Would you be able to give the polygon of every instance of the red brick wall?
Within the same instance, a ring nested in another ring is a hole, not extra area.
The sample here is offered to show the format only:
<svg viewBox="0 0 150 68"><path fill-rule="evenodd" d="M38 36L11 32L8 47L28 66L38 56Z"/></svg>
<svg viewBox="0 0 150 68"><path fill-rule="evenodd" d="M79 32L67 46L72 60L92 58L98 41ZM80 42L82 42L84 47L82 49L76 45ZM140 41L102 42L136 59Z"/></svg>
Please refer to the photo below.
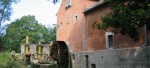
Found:
<svg viewBox="0 0 150 68"><path fill-rule="evenodd" d="M106 46L105 39L106 41L105 36L105 31L103 30L99 30L95 28L92 27L92 22L93 24L96 20L97 23L102 23L102 21L100 20L102 16L107 15L105 14L110 12L110 9L107 7L106 7L102 9L98 9L94 11L89 12L91 13L86 14L86 41L87 49L88 51L97 50L101 50L106 48Z"/></svg>
<svg viewBox="0 0 150 68"><path fill-rule="evenodd" d="M83 12L87 7L93 5L91 4L95 2L94 1L80 0L71 0L71 7L70 7L67 9L65 9L65 4L67 0L62 0L62 3L59 10L57 14L57 25L59 26L57 30L57 40L68 42L69 42L69 46L68 47L72 49L72 50L76 52L77 51L82 51L83 41L83 28L84 16ZM79 16L78 17L78 21L76 23L74 19L75 17L75 15ZM69 21L68 19L69 24L67 24L67 15L69 17ZM61 25L62 22L62 27Z"/></svg>
<svg viewBox="0 0 150 68"><path fill-rule="evenodd" d="M87 50L90 51L97 50L101 50L106 49L106 32L103 30L94 29L92 26L92 24L95 20L97 23L102 23L101 18L102 17L106 14L112 11L108 8L110 7L105 7L96 9L95 10L90 12L86 14L86 38ZM137 47L142 46L140 45L144 44L144 28L140 28L139 30L140 32L139 36L139 40L137 41L132 41L134 40L126 36L122 36L121 34L114 34L114 48L124 48Z"/></svg>
<svg viewBox="0 0 150 68"><path fill-rule="evenodd" d="M134 41L134 40L126 36L122 36L121 34L115 34L114 38L115 44L115 48L125 48L138 47L142 46L144 43L144 28L140 28L139 31L140 31L139 36L139 40L138 41Z"/></svg>
<svg viewBox="0 0 150 68"><path fill-rule="evenodd" d="M84 11L92 5L93 5L94 1L82 0L71 0L71 7L67 9L65 9L65 4L66 0L62 0L62 3L59 10L57 14L57 25L59 26L57 30L57 40L60 41L64 41L69 43L68 47L75 52L80 51L86 50L90 51L97 50L101 50L106 49L106 35L104 30L93 29L92 24L95 21L101 23L102 23L101 18L103 16L107 13L111 12L110 8L108 7L99 8L84 15L83 12ZM115 34L114 37L114 43L115 47L113 48L121 48L136 47L141 46L144 42L144 32L142 27L141 29L138 29L141 31L140 36L140 40L135 42L136 41L134 41L128 37L127 36L123 36L119 34ZM76 23L74 19L75 17L76 14L78 16L78 20ZM68 19L69 24L67 24L67 17L69 17L69 21ZM61 25L62 22L62 27Z"/></svg>

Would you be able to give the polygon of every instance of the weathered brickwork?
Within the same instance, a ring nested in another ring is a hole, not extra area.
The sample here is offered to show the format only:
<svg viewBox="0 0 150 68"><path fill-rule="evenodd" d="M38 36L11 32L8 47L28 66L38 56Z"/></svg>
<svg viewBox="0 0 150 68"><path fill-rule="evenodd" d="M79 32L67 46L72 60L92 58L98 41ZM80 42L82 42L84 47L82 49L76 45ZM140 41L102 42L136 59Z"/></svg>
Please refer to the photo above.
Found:
<svg viewBox="0 0 150 68"><path fill-rule="evenodd" d="M118 34L111 33L110 31L99 30L95 28L93 28L93 24L94 22L98 23L102 23L101 17L111 12L111 10L105 3L104 5L104 0L70 0L71 2L71 7L65 8L65 4L67 0L62 0L62 3L59 10L57 14L57 27L58 25L57 34L57 40L60 41L65 41L67 44L70 51L71 49L71 55L72 59L71 61L73 68L149 68L149 66L150 60L146 60L150 57L145 58L147 57L144 56L149 56L150 54L148 53L150 49L150 47L147 47L141 48L145 43L145 41L148 42L145 44L149 45L150 45L150 33L148 30L147 35L147 37L145 34L144 27L140 28L139 29L139 39L138 41L134 41L134 40L126 36L122 36L122 35L118 33ZM107 35L111 35L114 37L110 37L114 41L109 41L114 45L108 47L108 37ZM77 17L77 22L76 19L76 15ZM148 40L146 41L145 38ZM111 47L113 48L108 48Z"/></svg>
<svg viewBox="0 0 150 68"><path fill-rule="evenodd" d="M84 25L84 16L83 12L88 6L93 5L91 4L95 2L94 1L82 0L71 0L71 7L70 7L66 9L65 8L65 4L67 1L68 0L63 0L59 10L57 14L57 19L58 19L57 23L58 27L57 32L57 40L64 41L68 43L70 48L74 51L82 51L83 47L82 49L83 44L84 30L83 32L84 27L83 29ZM77 16L78 20L76 22L75 20L75 16ZM68 22L67 21L67 17L69 17Z"/></svg>
<svg viewBox="0 0 150 68"><path fill-rule="evenodd" d="M96 1L86 0L70 0L71 2L71 7L67 8L65 8L65 3L66 5L67 0L63 0L59 10L57 14L58 19L57 23L58 27L57 32L57 40L64 41L67 43L69 48L74 52L83 51L87 51L102 50L107 49L107 45L106 40L107 40L106 35L106 31L102 30L99 30L95 28L94 29L92 25L94 22L101 23L102 23L101 17L102 17L108 13L112 12L111 11L110 8L106 5L104 5L104 0L98 0L100 1L94 0ZM113 39L113 48L124 48L137 47L142 46L143 43L144 45L144 28L141 28L139 29L140 33L139 40L137 41L132 41L134 40L126 36L122 36L121 34L114 34ZM76 15L78 19L77 20L79 21L75 21Z"/></svg>
<svg viewBox="0 0 150 68"><path fill-rule="evenodd" d="M103 9L99 9L99 8L94 11L92 11L87 14L85 14L86 18L86 26L85 24L86 28L85 31L86 29L86 45L89 45L87 47L87 51L99 50L106 49L106 43L105 39L106 41L105 32L104 30L98 30L98 29L93 27L92 25L94 22L98 23L102 23L101 18L102 17L105 15L107 15L105 14L110 12L110 11L109 7L105 7L107 6L103 7Z"/></svg>
<svg viewBox="0 0 150 68"><path fill-rule="evenodd" d="M98 8L96 8L85 14L86 18L86 25L85 23L86 29L85 27L86 33L86 39L87 51L99 50L103 50L106 49L106 31L100 29L100 30L95 28L94 29L92 25L94 22L98 23L102 23L102 22L101 18L108 13L112 12L111 11L109 7L105 6L101 6ZM140 34L139 32L139 40L137 41L135 41L129 37L125 36L122 36L122 35L118 33L119 34L114 34L114 48L127 48L134 47L138 47L142 46L142 43L143 45L145 40L144 39L145 34L144 36L144 28L145 27L139 29Z"/></svg>

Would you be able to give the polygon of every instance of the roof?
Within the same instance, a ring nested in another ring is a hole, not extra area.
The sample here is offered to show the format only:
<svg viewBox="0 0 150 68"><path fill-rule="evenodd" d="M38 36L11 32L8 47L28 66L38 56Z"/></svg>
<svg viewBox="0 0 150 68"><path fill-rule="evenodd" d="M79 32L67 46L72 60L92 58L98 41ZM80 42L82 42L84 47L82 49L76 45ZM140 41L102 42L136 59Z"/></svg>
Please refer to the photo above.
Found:
<svg viewBox="0 0 150 68"><path fill-rule="evenodd" d="M97 8L103 7L104 5L108 4L107 0L106 2L102 1L104 2L98 2L96 3L92 6L86 9L83 13L85 14Z"/></svg>

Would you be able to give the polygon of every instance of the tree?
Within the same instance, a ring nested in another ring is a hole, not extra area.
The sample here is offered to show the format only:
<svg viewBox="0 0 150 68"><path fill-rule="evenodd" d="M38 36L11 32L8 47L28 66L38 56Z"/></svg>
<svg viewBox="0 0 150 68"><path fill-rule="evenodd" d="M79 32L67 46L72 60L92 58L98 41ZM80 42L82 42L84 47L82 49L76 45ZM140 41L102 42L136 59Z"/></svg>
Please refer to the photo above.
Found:
<svg viewBox="0 0 150 68"><path fill-rule="evenodd" d="M139 34L138 29L138 28L143 27L145 23L146 24L148 29L150 29L150 0L114 0L110 2L109 1L109 5L112 10L112 12L103 17L102 18L103 23L101 24L96 24L96 27L106 30L110 28L111 28L113 32L117 33L121 33L122 35L126 35L134 39L134 40L138 40L138 35L139 37L138 32Z"/></svg>
<svg viewBox="0 0 150 68"><path fill-rule="evenodd" d="M7 21L5 20L9 20L12 12L12 8L11 7L12 3L16 3L20 0L0 0L0 25L1 27L1 23Z"/></svg>
<svg viewBox="0 0 150 68"><path fill-rule="evenodd" d="M0 49L1 51L4 47L5 40L4 42L5 38L4 37L4 32L3 32L7 25L2 27L1 24L7 20L9 20L11 15L12 11L11 5L14 3L16 3L20 1L18 0L0 0Z"/></svg>
<svg viewBox="0 0 150 68"><path fill-rule="evenodd" d="M48 34L50 34L50 37L49 41L56 41L56 26L52 27L50 26L46 29L48 29Z"/></svg>
<svg viewBox="0 0 150 68"><path fill-rule="evenodd" d="M6 29L6 36L5 34L6 41L6 45L5 43L6 48L10 50L14 50L18 51L18 50L20 47L21 43L25 43L25 38L27 34L29 37L29 42L32 43L44 42L48 42L52 41L49 39L51 38L49 32L48 34L48 29L43 25L39 24L37 20L36 20L34 16L28 15L29 16L24 16L20 19L18 19L10 24L8 26Z"/></svg>
<svg viewBox="0 0 150 68"><path fill-rule="evenodd" d="M5 42L5 39L3 35L0 34L0 51L3 51L5 43L4 45Z"/></svg>

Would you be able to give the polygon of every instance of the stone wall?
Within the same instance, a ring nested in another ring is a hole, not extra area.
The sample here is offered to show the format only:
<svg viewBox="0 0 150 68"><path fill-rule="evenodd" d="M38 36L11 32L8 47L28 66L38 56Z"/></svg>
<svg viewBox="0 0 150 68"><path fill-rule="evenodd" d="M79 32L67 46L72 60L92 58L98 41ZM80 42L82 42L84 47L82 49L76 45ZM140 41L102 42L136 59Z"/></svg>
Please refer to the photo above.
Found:
<svg viewBox="0 0 150 68"><path fill-rule="evenodd" d="M72 63L73 68L150 68L150 47L145 47L143 48L137 47L133 48L122 48L118 49L104 50L89 52L78 52L74 53L74 57L73 55L72 60L73 58ZM93 67L90 66L92 65Z"/></svg>
<svg viewBox="0 0 150 68"><path fill-rule="evenodd" d="M36 54L37 52L36 51L36 47L40 45L38 44L29 44L30 48L29 46L29 53L32 54ZM43 46L43 52L41 53L49 55L50 52L49 49L50 44L42 44L39 46ZM21 54L24 54L25 52L25 44L22 44L21 47Z"/></svg>
<svg viewBox="0 0 150 68"><path fill-rule="evenodd" d="M49 55L50 53L50 49L49 44L45 44L44 46L43 44L43 54L45 54Z"/></svg>
<svg viewBox="0 0 150 68"><path fill-rule="evenodd" d="M36 44L32 44L31 46L30 44L30 48L29 53L31 54L35 54L36 52Z"/></svg>
<svg viewBox="0 0 150 68"><path fill-rule="evenodd" d="M25 53L25 45L21 44L21 48L20 51L21 49L21 54Z"/></svg>

